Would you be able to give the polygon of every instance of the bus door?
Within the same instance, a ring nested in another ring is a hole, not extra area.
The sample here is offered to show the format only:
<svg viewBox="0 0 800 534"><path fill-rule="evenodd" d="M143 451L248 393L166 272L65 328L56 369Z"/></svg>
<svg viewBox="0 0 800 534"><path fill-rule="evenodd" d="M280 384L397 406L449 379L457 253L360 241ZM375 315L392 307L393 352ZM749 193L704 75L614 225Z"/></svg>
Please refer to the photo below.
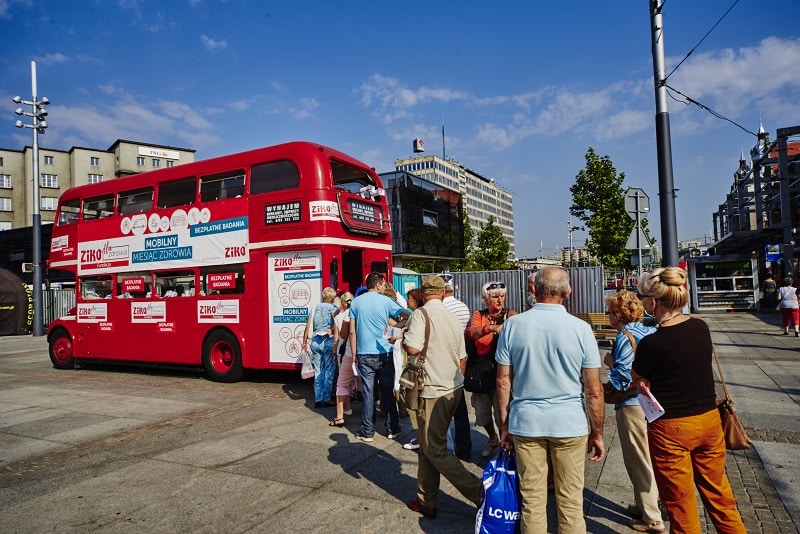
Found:
<svg viewBox="0 0 800 534"><path fill-rule="evenodd" d="M320 250L297 250L267 253L267 286L266 312L268 331L269 363L295 364L300 354L308 315L315 305L321 302L323 269L322 262L322 254Z"/></svg>
<svg viewBox="0 0 800 534"><path fill-rule="evenodd" d="M342 248L341 272L342 288L354 294L358 288L364 284L367 273L363 272L363 249L351 247Z"/></svg>

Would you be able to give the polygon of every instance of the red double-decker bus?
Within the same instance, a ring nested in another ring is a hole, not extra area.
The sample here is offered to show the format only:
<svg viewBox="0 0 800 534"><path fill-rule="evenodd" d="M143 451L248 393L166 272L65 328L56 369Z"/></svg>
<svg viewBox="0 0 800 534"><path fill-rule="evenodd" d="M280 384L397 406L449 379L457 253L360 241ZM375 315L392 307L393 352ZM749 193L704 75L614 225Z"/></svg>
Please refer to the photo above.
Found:
<svg viewBox="0 0 800 534"><path fill-rule="evenodd" d="M49 268L69 270L76 277L76 313L55 320L47 329L51 360L56 368L72 368L79 358L194 366L202 365L209 379L225 382L239 381L246 369L295 369L310 308L321 299L321 290L326 286L354 292L372 270L390 274L391 242L387 202L381 182L374 169L334 149L307 142L293 142L69 189L61 196L52 235Z"/></svg>

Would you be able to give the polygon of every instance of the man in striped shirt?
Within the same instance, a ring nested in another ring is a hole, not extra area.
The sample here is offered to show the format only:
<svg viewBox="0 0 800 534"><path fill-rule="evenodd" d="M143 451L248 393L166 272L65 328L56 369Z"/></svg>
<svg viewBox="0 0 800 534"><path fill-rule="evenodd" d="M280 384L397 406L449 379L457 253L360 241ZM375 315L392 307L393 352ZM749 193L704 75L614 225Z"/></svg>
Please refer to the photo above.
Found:
<svg viewBox="0 0 800 534"><path fill-rule="evenodd" d="M454 415L455 429L454 446L454 450L457 457L463 460L469 460L471 455L472 442L471 441L469 418L464 394L461 399L456 408ZM445 282L445 287L444 298L442 301L443 306L455 315L462 327L465 331L471 319L471 314L466 304L454 297L454 287L451 274L445 273L439 275Z"/></svg>

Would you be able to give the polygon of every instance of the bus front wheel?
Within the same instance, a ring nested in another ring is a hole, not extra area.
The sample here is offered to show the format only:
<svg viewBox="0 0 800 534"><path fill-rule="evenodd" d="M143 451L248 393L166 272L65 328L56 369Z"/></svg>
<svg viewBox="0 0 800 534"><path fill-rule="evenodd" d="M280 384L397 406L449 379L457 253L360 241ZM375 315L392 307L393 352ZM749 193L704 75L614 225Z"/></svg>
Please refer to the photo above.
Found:
<svg viewBox="0 0 800 534"><path fill-rule="evenodd" d="M72 341L71 337L65 329L57 329L51 336L49 342L49 355L54 368L59 369L70 369L74 368L74 362Z"/></svg>
<svg viewBox="0 0 800 534"><path fill-rule="evenodd" d="M241 349L237 339L232 333L226 330L218 330L211 333L203 343L203 363L206 374L211 380L219 382L235 382L241 379L243 375L242 358Z"/></svg>

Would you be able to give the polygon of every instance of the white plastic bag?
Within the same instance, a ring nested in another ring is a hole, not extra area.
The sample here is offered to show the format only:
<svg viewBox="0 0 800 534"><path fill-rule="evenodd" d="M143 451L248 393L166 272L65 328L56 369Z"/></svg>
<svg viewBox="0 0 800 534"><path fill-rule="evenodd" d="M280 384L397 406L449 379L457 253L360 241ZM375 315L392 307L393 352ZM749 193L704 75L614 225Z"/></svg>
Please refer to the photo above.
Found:
<svg viewBox="0 0 800 534"><path fill-rule="evenodd" d="M302 363L301 374L301 378L305 379L314 378L315 374L315 370L313 365L312 354L310 351L303 351L297 360Z"/></svg>

